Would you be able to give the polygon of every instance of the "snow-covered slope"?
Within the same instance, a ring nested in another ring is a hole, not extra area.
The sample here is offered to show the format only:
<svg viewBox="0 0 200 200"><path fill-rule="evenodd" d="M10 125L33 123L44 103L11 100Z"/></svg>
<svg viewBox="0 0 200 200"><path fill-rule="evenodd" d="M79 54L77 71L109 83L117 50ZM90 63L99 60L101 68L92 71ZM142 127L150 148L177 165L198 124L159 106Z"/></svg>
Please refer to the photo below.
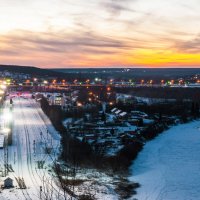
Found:
<svg viewBox="0 0 200 200"><path fill-rule="evenodd" d="M195 200L200 199L200 122L196 121L188 124L180 125L174 127L162 134L158 137L152 141L147 143L135 162L133 164L131 168L133 174L130 178L130 180L141 183L141 187L137 191L137 195L131 198L131 200L135 198L139 200Z"/></svg>

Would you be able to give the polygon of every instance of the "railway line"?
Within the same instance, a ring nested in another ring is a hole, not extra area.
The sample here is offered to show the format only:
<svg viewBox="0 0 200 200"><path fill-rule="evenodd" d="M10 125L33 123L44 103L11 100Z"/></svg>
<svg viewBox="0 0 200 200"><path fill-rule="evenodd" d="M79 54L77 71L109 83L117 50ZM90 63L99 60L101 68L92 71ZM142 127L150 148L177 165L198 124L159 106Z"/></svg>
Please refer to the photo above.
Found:
<svg viewBox="0 0 200 200"><path fill-rule="evenodd" d="M3 198L17 199L22 200L41 200L39 199L51 200L56 199L63 200L64 198L62 191L57 185L55 177L49 172L50 167L57 158L57 150L60 143L59 136L54 137L57 133L53 127L44 114L40 109L41 109L34 100L29 97L26 98L18 97L13 98L14 105L12 111L14 120L13 125L13 143L8 148L8 162L14 172L9 172L8 176L13 179L14 185L18 187L15 191L13 188L13 193L6 193L6 190L3 191ZM46 154L45 151L45 144L52 144L52 155ZM44 161L44 166L40 169L38 169L37 162L39 161ZM0 150L0 158L2 162L4 158L4 150ZM5 107L9 106L8 99L5 103ZM19 187L24 184L24 188L19 190ZM34 148L34 140L36 145Z"/></svg>

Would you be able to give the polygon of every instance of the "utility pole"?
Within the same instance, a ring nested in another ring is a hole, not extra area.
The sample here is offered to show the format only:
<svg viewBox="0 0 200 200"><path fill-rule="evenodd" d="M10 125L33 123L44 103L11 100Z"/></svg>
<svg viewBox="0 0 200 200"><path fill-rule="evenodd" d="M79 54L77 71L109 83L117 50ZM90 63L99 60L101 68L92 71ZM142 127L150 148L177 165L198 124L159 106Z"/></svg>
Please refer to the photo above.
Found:
<svg viewBox="0 0 200 200"><path fill-rule="evenodd" d="M42 132L40 132L41 140L41 144L42 142Z"/></svg>
<svg viewBox="0 0 200 200"><path fill-rule="evenodd" d="M5 141L4 146L4 161L5 175L6 178L8 171L7 167L8 169L8 152L7 139L8 139L6 136L4 143Z"/></svg>
<svg viewBox="0 0 200 200"><path fill-rule="evenodd" d="M14 152L14 165L16 162L16 152Z"/></svg>
<svg viewBox="0 0 200 200"><path fill-rule="evenodd" d="M35 139L33 142L33 145L34 155L35 153L36 148L35 143Z"/></svg>
<svg viewBox="0 0 200 200"><path fill-rule="evenodd" d="M42 186L40 186L40 199L42 199Z"/></svg>
<svg viewBox="0 0 200 200"><path fill-rule="evenodd" d="M47 142L48 140L48 129L47 131Z"/></svg>

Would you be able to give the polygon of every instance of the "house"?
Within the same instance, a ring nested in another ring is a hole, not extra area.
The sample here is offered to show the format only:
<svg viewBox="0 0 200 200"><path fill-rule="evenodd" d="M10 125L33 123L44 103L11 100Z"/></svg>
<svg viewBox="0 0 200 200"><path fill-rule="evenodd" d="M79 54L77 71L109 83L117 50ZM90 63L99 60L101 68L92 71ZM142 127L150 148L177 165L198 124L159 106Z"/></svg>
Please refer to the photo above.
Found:
<svg viewBox="0 0 200 200"><path fill-rule="evenodd" d="M12 179L8 177L8 179L7 177L4 181L4 188L10 188L14 187L13 184L13 179Z"/></svg>
<svg viewBox="0 0 200 200"><path fill-rule="evenodd" d="M121 102L126 103L133 103L134 101L134 99L132 95L118 93L116 95L116 101L117 103Z"/></svg>
<svg viewBox="0 0 200 200"><path fill-rule="evenodd" d="M111 113L113 113L117 110L119 110L117 108L113 108L111 111Z"/></svg>

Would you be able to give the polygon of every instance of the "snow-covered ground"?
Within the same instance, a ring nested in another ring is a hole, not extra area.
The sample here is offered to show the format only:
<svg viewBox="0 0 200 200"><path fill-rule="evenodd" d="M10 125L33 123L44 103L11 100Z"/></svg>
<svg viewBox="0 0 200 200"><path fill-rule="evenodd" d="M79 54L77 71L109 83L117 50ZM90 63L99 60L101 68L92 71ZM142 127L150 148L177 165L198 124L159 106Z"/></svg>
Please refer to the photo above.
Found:
<svg viewBox="0 0 200 200"><path fill-rule="evenodd" d="M8 163L13 170L13 172L9 172L7 176L13 179L15 188L9 189L5 189L1 191L0 196L0 200L30 199L34 200L41 199L63 199L62 193L56 183L56 179L50 171L51 167L56 159L58 155L60 142L60 137L51 124L51 123L39 106L39 104L29 97L16 97L12 99L14 103L12 111L11 112L13 120L13 144L8 147ZM0 148L0 167L4 172L4 150ZM20 182L24 181L26 189L19 189L19 185L18 181ZM51 154L47 154L45 151L45 147L51 148ZM9 99L5 103L5 108L3 108L8 110L9 104ZM5 177L0 177L0 182L4 182L3 181ZM38 162L44 166L39 168Z"/></svg>
<svg viewBox="0 0 200 200"><path fill-rule="evenodd" d="M154 140L147 143L144 148L140 153L138 157L131 167L132 173L130 180L140 183L141 187L137 191L137 195L136 195L130 199L147 200L196 200L200 198L200 158L199 160L200 152L200 121L196 121L188 124L179 125L174 127L162 134Z"/></svg>
<svg viewBox="0 0 200 200"><path fill-rule="evenodd" d="M39 103L38 103L27 94L21 97L11 94L13 99L14 104L12 109L10 109L10 103L9 99L4 103L3 113L7 115L7 117L12 115L13 125L13 141L12 145L8 146L8 156L9 172L6 177L4 175L5 148L0 150L0 185L3 185L3 180L7 177L13 178L14 183L14 188L1 190L0 186L0 200L37 200L41 199L50 200L64 200L64 194L59 186L58 181L53 172L52 167L58 156L60 151L60 134L55 130L50 121L41 109ZM76 194L86 194L89 192L94 195L97 199L104 200L115 200L119 198L114 191L111 178L102 173L91 171L93 170L88 170L88 171L77 173L77 178L85 181L79 186L74 188ZM20 190L20 183L24 182L26 188ZM47 155L46 148L51 149L51 153ZM66 199L72 199L68 194ZM2 113L1 118L4 119L3 115ZM6 125L5 120L3 125Z"/></svg>

